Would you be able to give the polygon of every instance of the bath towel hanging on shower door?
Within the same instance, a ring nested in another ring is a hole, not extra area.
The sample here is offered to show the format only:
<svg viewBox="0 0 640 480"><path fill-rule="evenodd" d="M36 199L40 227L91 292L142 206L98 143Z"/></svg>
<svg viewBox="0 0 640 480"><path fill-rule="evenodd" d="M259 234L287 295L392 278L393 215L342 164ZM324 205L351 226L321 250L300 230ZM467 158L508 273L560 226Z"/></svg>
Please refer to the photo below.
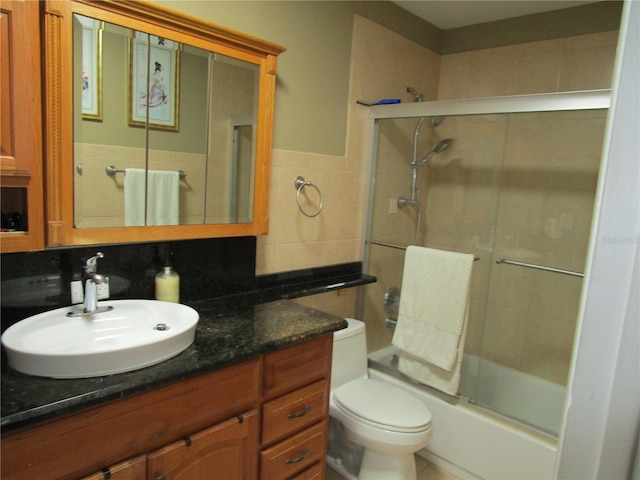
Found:
<svg viewBox="0 0 640 480"><path fill-rule="evenodd" d="M459 386L460 370L464 347L468 313L469 288L474 255L413 246L409 246L406 251L398 321L392 343L401 350L399 357L399 367L402 372L414 379L450 394L455 395Z"/></svg>

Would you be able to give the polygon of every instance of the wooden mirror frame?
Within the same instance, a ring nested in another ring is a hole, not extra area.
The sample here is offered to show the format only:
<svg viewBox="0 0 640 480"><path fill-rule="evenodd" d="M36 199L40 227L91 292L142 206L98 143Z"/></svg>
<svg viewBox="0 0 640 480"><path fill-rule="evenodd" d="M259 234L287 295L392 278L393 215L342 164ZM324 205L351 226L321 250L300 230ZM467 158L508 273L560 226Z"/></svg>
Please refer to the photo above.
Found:
<svg viewBox="0 0 640 480"><path fill-rule="evenodd" d="M47 247L112 243L124 243L202 238L265 235L268 230L269 193L277 56L284 51L284 47L153 4L137 0L47 0L43 5L44 24L45 114L45 155L46 243ZM75 13L146 32L260 65L256 156L253 210L253 222L241 224L208 224L165 226L74 228L74 200L73 177L74 155L73 120L73 17Z"/></svg>

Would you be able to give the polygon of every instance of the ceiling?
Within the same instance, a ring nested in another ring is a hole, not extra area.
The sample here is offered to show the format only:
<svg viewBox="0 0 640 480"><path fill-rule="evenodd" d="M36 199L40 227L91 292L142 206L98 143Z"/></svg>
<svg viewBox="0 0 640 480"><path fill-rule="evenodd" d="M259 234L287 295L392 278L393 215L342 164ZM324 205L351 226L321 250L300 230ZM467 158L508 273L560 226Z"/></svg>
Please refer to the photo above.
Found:
<svg viewBox="0 0 640 480"><path fill-rule="evenodd" d="M444 30L509 18L567 8L592 3L596 1L574 0L398 0L394 3L429 22L439 28Z"/></svg>

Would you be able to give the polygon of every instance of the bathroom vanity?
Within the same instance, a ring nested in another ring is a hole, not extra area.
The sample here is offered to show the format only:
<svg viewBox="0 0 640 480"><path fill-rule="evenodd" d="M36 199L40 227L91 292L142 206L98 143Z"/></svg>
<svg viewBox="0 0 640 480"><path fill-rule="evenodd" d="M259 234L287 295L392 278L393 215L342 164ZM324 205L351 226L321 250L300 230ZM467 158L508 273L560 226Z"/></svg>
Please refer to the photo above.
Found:
<svg viewBox="0 0 640 480"><path fill-rule="evenodd" d="M2 472L5 479L40 478L63 479L258 478L265 479L324 478L328 423L328 405L333 331L346 327L345 320L285 300L257 305L233 305L217 302L204 302L197 307L201 317L194 344L178 356L154 366L123 374L76 380L60 380L32 377L11 371L2 376Z"/></svg>

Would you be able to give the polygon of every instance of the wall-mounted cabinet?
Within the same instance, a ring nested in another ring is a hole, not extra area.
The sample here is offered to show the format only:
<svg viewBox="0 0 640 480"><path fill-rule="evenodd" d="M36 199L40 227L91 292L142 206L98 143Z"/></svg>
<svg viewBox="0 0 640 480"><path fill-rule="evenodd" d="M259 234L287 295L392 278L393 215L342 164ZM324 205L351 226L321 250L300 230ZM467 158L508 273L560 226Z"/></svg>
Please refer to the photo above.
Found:
<svg viewBox="0 0 640 480"><path fill-rule="evenodd" d="M45 96L47 194L46 229L47 246L53 246L256 235L267 233L276 61L285 48L144 1L51 0L43 3L46 89Z"/></svg>
<svg viewBox="0 0 640 480"><path fill-rule="evenodd" d="M0 6L0 40L1 44L0 67L0 102L1 106L0 131L0 202L1 214L0 251L4 253L18 251L41 250L44 245L43 194L42 171L42 128L39 14L39 3L27 0L6 0Z"/></svg>

